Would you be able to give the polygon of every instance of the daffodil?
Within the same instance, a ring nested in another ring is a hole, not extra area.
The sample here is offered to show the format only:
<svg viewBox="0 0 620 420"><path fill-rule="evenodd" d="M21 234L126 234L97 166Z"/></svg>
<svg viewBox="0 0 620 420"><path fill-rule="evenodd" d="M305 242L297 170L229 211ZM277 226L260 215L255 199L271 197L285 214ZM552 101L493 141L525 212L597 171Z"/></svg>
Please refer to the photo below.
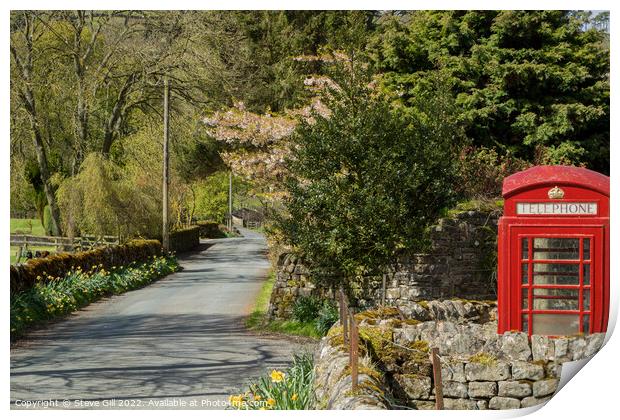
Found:
<svg viewBox="0 0 620 420"><path fill-rule="evenodd" d="M295 393L291 396L291 400L294 401L296 401L298 399L298 395Z"/></svg>
<svg viewBox="0 0 620 420"><path fill-rule="evenodd" d="M283 381L285 376L284 372L273 370L270 375L271 379L273 383L278 383Z"/></svg>
<svg viewBox="0 0 620 420"><path fill-rule="evenodd" d="M273 407L275 405L276 401L272 398L268 398L266 402L269 407Z"/></svg>
<svg viewBox="0 0 620 420"><path fill-rule="evenodd" d="M241 407L244 401L243 398L244 398L242 394L238 395L232 395L229 397L229 401L232 406L235 407Z"/></svg>

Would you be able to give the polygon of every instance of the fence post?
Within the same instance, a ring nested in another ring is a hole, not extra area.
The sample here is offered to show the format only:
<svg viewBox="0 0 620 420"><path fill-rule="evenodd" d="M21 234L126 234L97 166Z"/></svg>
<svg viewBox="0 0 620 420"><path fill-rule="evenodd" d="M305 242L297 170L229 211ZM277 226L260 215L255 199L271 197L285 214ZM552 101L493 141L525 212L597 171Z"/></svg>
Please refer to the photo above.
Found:
<svg viewBox="0 0 620 420"><path fill-rule="evenodd" d="M442 376L441 375L441 364L440 360L438 356L438 348L431 348L431 353L430 357L433 369L433 378L435 386L436 410L443 410L444 406L443 401Z"/></svg>
<svg viewBox="0 0 620 420"><path fill-rule="evenodd" d="M343 288L340 288L339 291L340 316L341 324L343 328L343 341L346 345L348 341L348 308L345 303Z"/></svg>
<svg viewBox="0 0 620 420"><path fill-rule="evenodd" d="M350 319L350 361L352 384L352 392L356 391L358 384L358 370L359 332L357 323L352 313L348 312Z"/></svg>

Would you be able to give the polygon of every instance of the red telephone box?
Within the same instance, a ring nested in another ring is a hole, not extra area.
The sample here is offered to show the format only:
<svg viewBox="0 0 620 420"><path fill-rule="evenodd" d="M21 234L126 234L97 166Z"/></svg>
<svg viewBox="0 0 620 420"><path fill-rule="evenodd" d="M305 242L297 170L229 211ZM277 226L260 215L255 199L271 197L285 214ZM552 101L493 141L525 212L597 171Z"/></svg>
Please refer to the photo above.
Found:
<svg viewBox="0 0 620 420"><path fill-rule="evenodd" d="M538 166L506 177L503 184L504 214L499 220L498 239L498 333L514 330L543 335L568 335L606 332L609 309L609 234L609 177L587 169L567 166Z"/></svg>

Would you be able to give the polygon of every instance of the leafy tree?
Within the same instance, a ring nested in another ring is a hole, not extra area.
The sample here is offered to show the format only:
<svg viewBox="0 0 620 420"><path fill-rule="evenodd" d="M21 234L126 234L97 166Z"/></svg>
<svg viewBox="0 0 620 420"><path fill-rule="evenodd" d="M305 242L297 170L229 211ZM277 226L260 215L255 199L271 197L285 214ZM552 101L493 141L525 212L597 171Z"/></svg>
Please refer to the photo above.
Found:
<svg viewBox="0 0 620 420"><path fill-rule="evenodd" d="M377 12L369 11L248 11L232 12L213 12L229 22L235 32L242 37L235 47L234 61L227 62L236 76L231 82L231 96L234 102L242 101L249 111L258 113L273 112L280 112L305 105L308 96L303 86L304 77L310 73L319 73L323 71L321 64L315 61L308 63L298 58L309 55L313 56L343 50L349 53L363 49L373 29Z"/></svg>
<svg viewBox="0 0 620 420"><path fill-rule="evenodd" d="M476 145L497 148L504 153L511 150L518 157L533 161L540 154L544 163L584 163L596 170L609 173L609 50L605 41L607 37L600 22L590 22L591 14L562 11L417 11L398 16L388 14L382 18L377 34L370 48L376 68L382 75L382 86L393 95L394 100L408 108L420 89L424 89L429 75L440 72L449 78L457 104L463 109L461 116L468 135Z"/></svg>
<svg viewBox="0 0 620 420"><path fill-rule="evenodd" d="M407 113L392 108L389 102L369 86L370 78L358 69L335 74L336 87L329 90L323 100L331 111L329 117L316 113L313 121L302 121L295 132L289 165L290 169L287 185L288 196L284 200L287 216L280 218L278 225L291 245L303 253L315 270L320 269L346 277L364 273L375 273L382 267L393 262L401 249L415 249L423 245L425 227L434 221L441 208L449 204L453 198L452 187L455 179L454 150L462 139L452 113L454 109L448 94L439 83L416 98L415 111Z"/></svg>
<svg viewBox="0 0 620 420"><path fill-rule="evenodd" d="M200 220L209 220L218 222L224 222L228 213L229 173L226 171L220 171L202 180L197 182L194 186L196 196L195 200L196 204L195 217ZM245 196L249 185L241 178L237 176L233 176L233 202L239 196ZM236 207L239 204L235 203Z"/></svg>

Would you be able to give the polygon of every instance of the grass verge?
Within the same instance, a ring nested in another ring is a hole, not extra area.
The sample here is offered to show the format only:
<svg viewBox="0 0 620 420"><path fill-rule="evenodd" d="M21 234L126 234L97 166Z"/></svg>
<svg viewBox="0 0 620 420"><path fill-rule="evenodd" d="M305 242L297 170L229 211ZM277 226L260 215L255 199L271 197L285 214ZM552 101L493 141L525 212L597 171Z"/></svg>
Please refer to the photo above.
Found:
<svg viewBox="0 0 620 420"><path fill-rule="evenodd" d="M270 332L283 334L316 338L321 338L322 334L317 330L315 322L303 322L295 320L269 320L267 314L271 294L275 281L275 273L272 272L262 286L258 294L253 311L246 321L246 327L253 331L262 332Z"/></svg>
<svg viewBox="0 0 620 420"><path fill-rule="evenodd" d="M38 324L64 316L104 297L123 293L146 285L178 269L178 264L174 256L168 257L155 257L147 262L139 265L135 264L107 271L100 266L98 269L87 272L82 271L79 267L74 271L68 273L62 278L52 278L42 279L30 289L11 297L10 316L11 340L15 340Z"/></svg>

